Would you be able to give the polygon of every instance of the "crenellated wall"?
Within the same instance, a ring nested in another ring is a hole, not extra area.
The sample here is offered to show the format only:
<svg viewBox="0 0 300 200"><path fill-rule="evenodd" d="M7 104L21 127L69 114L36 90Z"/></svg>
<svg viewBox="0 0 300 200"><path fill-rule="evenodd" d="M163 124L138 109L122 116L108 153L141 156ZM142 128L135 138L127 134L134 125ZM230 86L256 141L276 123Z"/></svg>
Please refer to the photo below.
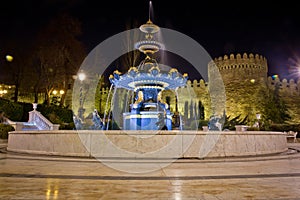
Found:
<svg viewBox="0 0 300 200"><path fill-rule="evenodd" d="M209 63L208 62L208 67L211 67L211 65L216 64L222 76L225 85L226 84L230 82L235 81L239 82L245 80L249 80L253 79L256 81L264 82L267 78L268 67L267 66L267 62L266 58L260 55L256 54L255 55L251 53L249 55L245 53L244 53L242 57L241 54L230 54L229 57L227 55L215 59Z"/></svg>
<svg viewBox="0 0 300 200"><path fill-rule="evenodd" d="M243 69L248 68L261 69L267 72L267 62L266 58L260 55L256 54L255 55L251 53L249 55L245 53L244 53L242 57L240 53L236 54L238 55L230 54L228 58L228 55L224 55L223 57L216 58L213 60L218 66L220 70L232 69L236 69L240 68Z"/></svg>
<svg viewBox="0 0 300 200"><path fill-rule="evenodd" d="M279 85L281 97L285 100L291 112L290 113L294 121L300 121L300 78L296 81L292 79L291 80L268 77L268 68L267 59L261 55L244 53L242 54L232 54L217 58L208 63L208 69L213 65L217 66L222 77L224 83L226 94L226 115L233 117L240 115L242 118L248 116L249 118L249 123L253 123L256 119L256 113L262 112L261 111L257 101L260 90L269 87L274 88L277 83ZM208 83L201 79L199 80L187 80L187 86L183 88L179 88L177 92L180 96L178 103L178 111L187 119L195 116L199 118L200 114L198 109L200 101L204 108L205 119L208 119L213 113L211 109L211 102L210 95L208 91ZM176 111L175 103L176 95L174 91L164 91L163 98L169 97L172 111ZM102 96L107 96L109 88L101 90ZM193 110L191 105L194 105L196 109Z"/></svg>
<svg viewBox="0 0 300 200"><path fill-rule="evenodd" d="M268 86L274 89L275 89L275 86L278 86L281 98L284 100L289 110L289 114L291 117L291 122L298 123L300 122L300 80L299 78L296 82L293 78L289 80L285 79L280 80L278 77L274 79L272 77L268 77Z"/></svg>
<svg viewBox="0 0 300 200"><path fill-rule="evenodd" d="M278 77L274 79L272 77L268 77L268 85L273 88L274 88L277 83L282 93L285 93L285 95L289 95L293 96L294 95L299 96L300 94L300 80L299 78L296 82L294 79L290 79L290 80L284 79L280 80Z"/></svg>

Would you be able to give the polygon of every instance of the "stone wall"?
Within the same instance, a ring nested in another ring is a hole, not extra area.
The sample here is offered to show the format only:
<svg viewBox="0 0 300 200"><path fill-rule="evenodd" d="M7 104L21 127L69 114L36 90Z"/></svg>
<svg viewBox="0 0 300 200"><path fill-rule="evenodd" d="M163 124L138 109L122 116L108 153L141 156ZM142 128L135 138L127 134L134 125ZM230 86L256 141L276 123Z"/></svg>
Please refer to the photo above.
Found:
<svg viewBox="0 0 300 200"><path fill-rule="evenodd" d="M253 156L279 153L287 151L287 140L285 134L278 132L254 132L248 131L244 132L232 131L225 132L211 131L207 132L199 131L126 131L95 131L85 130L81 131L61 130L56 131L15 131L9 133L8 144L7 150L13 152L36 154L85 157L114 158L124 158L128 157L135 158L212 158L238 156Z"/></svg>
<svg viewBox="0 0 300 200"><path fill-rule="evenodd" d="M267 87L274 88L274 84L279 84L281 97L285 100L290 110L293 122L300 122L300 79L296 81L292 79L290 80L276 78L268 77L267 74L268 70L267 59L261 55L249 53L251 54L232 54L217 58L208 63L208 70L213 65L217 66L222 77L224 83L226 94L226 115L232 117L241 116L240 118L248 116L249 118L249 122L252 123L256 118L255 114L261 112L261 109L257 100L260 94L259 92ZM178 105L178 110L184 117L186 119L193 117L199 118L199 101L204 107L205 119L208 120L211 115L214 114L211 96L209 92L209 84L203 80L188 80L186 88L178 88L177 93L179 94ZM176 91L163 91L163 99L170 98L170 103L171 111L175 113L176 109L175 103L176 101ZM100 92L101 100L102 98L100 111L104 111L109 88L102 88ZM192 109L192 105L196 108Z"/></svg>

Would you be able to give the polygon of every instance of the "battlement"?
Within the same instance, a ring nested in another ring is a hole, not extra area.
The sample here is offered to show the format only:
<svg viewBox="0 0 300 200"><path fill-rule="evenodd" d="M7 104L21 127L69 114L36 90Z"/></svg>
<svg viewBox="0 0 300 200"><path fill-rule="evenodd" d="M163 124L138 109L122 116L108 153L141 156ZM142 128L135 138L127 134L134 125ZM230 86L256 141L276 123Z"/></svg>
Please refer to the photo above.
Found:
<svg viewBox="0 0 300 200"><path fill-rule="evenodd" d="M257 69L261 71L262 70L266 72L267 72L268 69L267 64L267 59L264 57L260 55L256 54L255 55L251 53L248 56L247 52L242 55L238 53L237 55L232 54L228 55L224 55L223 57L216 58L208 64L209 66L213 64L217 65L220 71L222 70L235 69Z"/></svg>
<svg viewBox="0 0 300 200"><path fill-rule="evenodd" d="M294 79L289 79L291 80L284 79L280 80L278 77L274 79L272 77L268 77L268 85L272 87L276 87L274 86L278 85L279 89L289 93L290 94L300 94L300 80L299 78L296 82Z"/></svg>
<svg viewBox="0 0 300 200"><path fill-rule="evenodd" d="M292 91L299 92L300 95L300 79L297 80L291 79L290 80L284 79L281 80L278 78L273 79L270 75L268 78L267 76L267 82L269 86L271 86L275 87L276 83L277 85L278 83L279 89L284 90L290 90L292 93ZM187 81L187 85L184 87L189 87L203 89L207 87L208 85L209 84L202 79L196 80L196 79L194 80L189 80ZM108 94L109 90L109 87L105 87L107 88L101 88L101 95Z"/></svg>
<svg viewBox="0 0 300 200"><path fill-rule="evenodd" d="M268 77L267 74L268 67L266 58L260 55L249 53L251 54L244 53L243 55L239 54L233 55L235 54L225 55L222 57L216 58L212 61L208 63L208 67L212 65L217 65L220 71L222 76L223 76L224 84L232 82L232 79L228 79L228 75L233 76L239 78L243 82L246 75L246 78L250 79L254 77L265 77L268 85L274 87L277 83L280 90L287 92L293 95L300 95L300 78L296 81L292 79L290 80L284 79L280 80L279 78L272 79L272 77ZM198 80L187 80L187 85L184 87L191 87L198 90L206 89L209 84L202 79ZM102 94L108 93L109 88L102 88ZM247 73L244 72L249 69Z"/></svg>

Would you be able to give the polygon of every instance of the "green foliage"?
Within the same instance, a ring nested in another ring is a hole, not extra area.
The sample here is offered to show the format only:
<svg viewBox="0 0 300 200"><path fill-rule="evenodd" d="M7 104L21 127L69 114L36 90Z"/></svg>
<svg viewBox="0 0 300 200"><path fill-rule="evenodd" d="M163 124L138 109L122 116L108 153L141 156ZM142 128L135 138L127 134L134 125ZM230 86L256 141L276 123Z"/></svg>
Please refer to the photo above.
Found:
<svg viewBox="0 0 300 200"><path fill-rule="evenodd" d="M95 107L99 112L100 114L104 114L105 110L107 95L103 95L102 93L102 89L106 89L106 87L108 87L107 83L105 83L105 77L102 75L99 80L97 86L95 96Z"/></svg>
<svg viewBox="0 0 300 200"><path fill-rule="evenodd" d="M185 129L188 130L197 130L198 129L199 131L200 127L199 124L200 124L199 120L194 120L190 121L188 128L186 125Z"/></svg>
<svg viewBox="0 0 300 200"><path fill-rule="evenodd" d="M199 116L200 120L204 120L205 118L204 106L203 105L201 101L198 102L198 106Z"/></svg>
<svg viewBox="0 0 300 200"><path fill-rule="evenodd" d="M284 123L291 118L289 114L288 113L288 108L285 102L279 95L279 86L277 83L274 90L268 88L267 91L261 92L261 96L264 100L263 103L263 107L262 120L267 123L270 121L273 123L278 123L276 124Z"/></svg>
<svg viewBox="0 0 300 200"><path fill-rule="evenodd" d="M260 131L260 128L256 127L249 127L248 126L247 131Z"/></svg>
<svg viewBox="0 0 300 200"><path fill-rule="evenodd" d="M73 120L73 114L72 110L58 106L53 105L49 106L42 104L38 104L38 106L37 110L49 120L53 123L56 124L60 124L60 129L73 129L75 128ZM27 122L29 117L29 112L33 110L33 107L31 103L15 103L5 99L0 98L0 110L4 112L6 117L11 120L14 121Z"/></svg>
<svg viewBox="0 0 300 200"><path fill-rule="evenodd" d="M300 124L274 124L270 125L270 130L273 131L278 131L282 132L286 131L286 132L290 131L294 131L300 133Z"/></svg>
<svg viewBox="0 0 300 200"><path fill-rule="evenodd" d="M22 121L23 111L23 109L21 105L17 103L12 102L8 100L0 98L0 110L3 111L4 111L6 117L11 120L14 121Z"/></svg>
<svg viewBox="0 0 300 200"><path fill-rule="evenodd" d="M106 130L107 129L108 130L121 130L119 126L118 127L118 123L113 120L111 121L110 121L108 125L108 129L107 128L107 124L104 124L104 125L103 129ZM88 129L90 129L90 127L85 127Z"/></svg>
<svg viewBox="0 0 300 200"><path fill-rule="evenodd" d="M18 104L22 106L23 113L22 117L20 121L24 122L28 121L29 117L29 112L33 110L33 106L32 103L28 103L20 102Z"/></svg>
<svg viewBox="0 0 300 200"><path fill-rule="evenodd" d="M74 122L69 122L71 123L61 123L59 129L62 130L75 130L76 129L75 126Z"/></svg>
<svg viewBox="0 0 300 200"><path fill-rule="evenodd" d="M8 124L0 124L0 139L8 139L8 132L15 131L14 127Z"/></svg>
<svg viewBox="0 0 300 200"><path fill-rule="evenodd" d="M223 129L234 130L235 130L235 126L238 125L245 125L247 121L248 116L247 115L244 119L240 119L240 115L235 117L231 119L230 120L230 116L226 116L225 119L224 126L223 124Z"/></svg>
<svg viewBox="0 0 300 200"><path fill-rule="evenodd" d="M37 110L43 115L47 118L53 123L69 123L73 122L73 114L72 110L58 106L53 105L47 106L43 104L38 104Z"/></svg>
<svg viewBox="0 0 300 200"><path fill-rule="evenodd" d="M210 121L206 120L201 120L200 118L198 129L203 130L203 126L208 126L208 122Z"/></svg>
<svg viewBox="0 0 300 200"><path fill-rule="evenodd" d="M112 123L109 123L109 130L120 130L120 129L118 125L114 120Z"/></svg>

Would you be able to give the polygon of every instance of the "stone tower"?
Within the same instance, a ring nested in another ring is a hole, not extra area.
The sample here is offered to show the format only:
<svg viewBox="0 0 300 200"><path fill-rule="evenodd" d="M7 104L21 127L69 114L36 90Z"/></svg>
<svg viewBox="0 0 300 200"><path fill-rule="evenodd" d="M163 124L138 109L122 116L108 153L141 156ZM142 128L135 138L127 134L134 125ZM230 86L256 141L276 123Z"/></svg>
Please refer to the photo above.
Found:
<svg viewBox="0 0 300 200"><path fill-rule="evenodd" d="M208 64L209 69L214 64L217 66L222 77L225 88L226 98L226 115L229 116L234 117L238 116L242 119L248 116L248 122L254 121L256 117L256 113L261 112L257 102L259 91L267 86L267 74L268 70L267 61L263 56L257 54L253 55L252 53L248 54L244 53L243 55L239 54L232 54L228 57L227 55L215 59Z"/></svg>

